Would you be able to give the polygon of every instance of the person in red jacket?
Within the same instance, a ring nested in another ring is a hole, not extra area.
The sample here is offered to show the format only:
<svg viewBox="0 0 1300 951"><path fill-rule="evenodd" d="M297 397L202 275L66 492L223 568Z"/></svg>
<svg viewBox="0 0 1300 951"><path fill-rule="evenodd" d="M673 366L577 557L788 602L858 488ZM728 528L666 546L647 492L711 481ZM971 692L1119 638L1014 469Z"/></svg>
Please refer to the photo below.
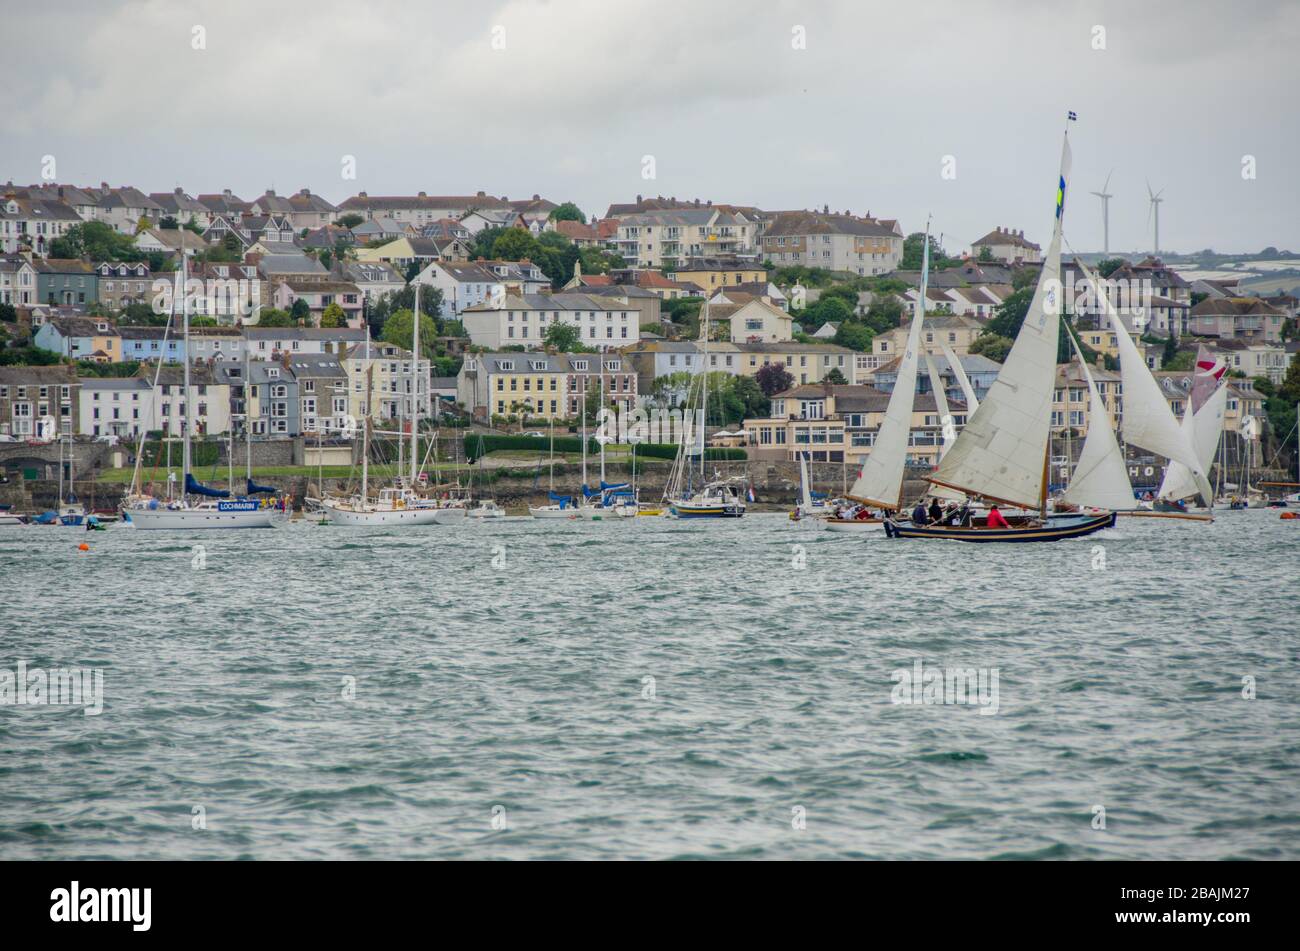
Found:
<svg viewBox="0 0 1300 951"><path fill-rule="evenodd" d="M987 519L987 527L991 529L1001 529L1010 528L1009 524L999 510L996 504L990 506L990 508Z"/></svg>

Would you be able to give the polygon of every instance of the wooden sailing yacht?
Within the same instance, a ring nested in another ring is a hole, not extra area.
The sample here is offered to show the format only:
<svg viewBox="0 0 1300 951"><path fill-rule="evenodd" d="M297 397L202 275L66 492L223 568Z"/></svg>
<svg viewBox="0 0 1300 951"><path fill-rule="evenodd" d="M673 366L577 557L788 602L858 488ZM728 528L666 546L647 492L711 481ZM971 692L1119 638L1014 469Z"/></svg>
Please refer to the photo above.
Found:
<svg viewBox="0 0 1300 951"><path fill-rule="evenodd" d="M156 499L136 495L123 503L123 515L139 530L171 529L271 528L283 513L254 499L231 497L231 491L210 488L198 482L192 472L191 443L191 422L194 417L194 404L191 383L191 356L189 350L189 309L187 279L187 258L183 254L171 305L171 317L174 318L179 298L182 317L183 400L182 433L182 491L179 499L161 503Z"/></svg>
<svg viewBox="0 0 1300 951"><path fill-rule="evenodd" d="M1016 542L1049 541L1086 535L1114 524L1114 512L1047 517L1047 471L1051 414L1063 293L1060 278L1060 245L1071 158L1067 132L1063 142L1052 237L1035 292L1020 331L994 384L928 480L935 485L1010 506L1039 509L1037 516L1012 516L1007 527L989 528L985 519L969 519L961 525L917 525L895 517L886 521L886 534L892 538L933 538L980 542Z"/></svg>

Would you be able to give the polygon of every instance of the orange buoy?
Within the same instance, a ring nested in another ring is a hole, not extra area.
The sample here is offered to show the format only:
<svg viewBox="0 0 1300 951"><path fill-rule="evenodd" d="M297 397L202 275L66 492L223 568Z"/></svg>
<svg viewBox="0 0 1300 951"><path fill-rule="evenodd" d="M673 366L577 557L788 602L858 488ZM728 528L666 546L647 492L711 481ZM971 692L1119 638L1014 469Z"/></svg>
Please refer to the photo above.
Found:
<svg viewBox="0 0 1300 951"><path fill-rule="evenodd" d="M1284 511L1280 514L1280 518L1284 520L1291 520L1300 518L1300 514L1293 511Z"/></svg>
<svg viewBox="0 0 1300 951"><path fill-rule="evenodd" d="M87 543L84 542L79 544L78 548L81 552L89 551L90 547Z"/></svg>

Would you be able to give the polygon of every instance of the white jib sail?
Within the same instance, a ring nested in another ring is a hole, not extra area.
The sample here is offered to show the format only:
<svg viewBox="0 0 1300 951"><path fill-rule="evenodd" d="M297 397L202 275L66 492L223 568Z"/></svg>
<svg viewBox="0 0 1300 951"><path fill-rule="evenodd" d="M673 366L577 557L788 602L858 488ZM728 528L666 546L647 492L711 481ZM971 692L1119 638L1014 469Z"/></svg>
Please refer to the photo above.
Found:
<svg viewBox="0 0 1300 951"><path fill-rule="evenodd" d="M809 470L806 453L800 453L800 460L801 488L801 498L803 507L806 513L813 509L813 501L811 495Z"/></svg>
<svg viewBox="0 0 1300 951"><path fill-rule="evenodd" d="M947 343L941 341L940 346L961 387L967 407L967 415L973 414L978 408L979 402L972 384L961 363Z"/></svg>
<svg viewBox="0 0 1300 951"><path fill-rule="evenodd" d="M959 437L930 480L936 483L1011 504L1037 508L1042 490L1055 382L1059 324L1063 293L1060 280L1060 248L1064 203L1072 156L1067 136L1063 145L1053 234L1032 301L1016 339L997 378L977 410L969 418Z"/></svg>
<svg viewBox="0 0 1300 951"><path fill-rule="evenodd" d="M1186 410L1190 415L1190 421L1185 415L1183 430L1188 431L1203 471L1208 471L1216 453L1223 429L1227 398L1227 386L1219 387L1201 408L1192 412L1190 399ZM1191 497L1200 491L1192 474L1184 464L1172 460L1167 469L1158 494L1159 498L1174 501Z"/></svg>
<svg viewBox="0 0 1300 951"><path fill-rule="evenodd" d="M1110 416L1076 340L1071 333L1071 339L1083 370L1089 393L1089 425L1083 448L1069 485L1061 497L1062 501L1075 505L1116 510L1131 510L1135 508L1135 499L1122 453L1110 421Z"/></svg>
<svg viewBox="0 0 1300 951"><path fill-rule="evenodd" d="M1080 261L1079 267L1095 291L1099 302L1108 316L1111 328L1115 334L1120 358L1123 393L1123 412L1122 431L1127 442L1187 466L1199 491L1212 504L1213 494L1203 467L1195 452L1189 432L1182 429L1161 392L1159 386L1110 301L1096 274Z"/></svg>
<svg viewBox="0 0 1300 951"><path fill-rule="evenodd" d="M924 321L928 279L929 253L929 231L927 226L919 291L903 355L900 361L897 379L874 443L863 464L861 472L848 493L854 500L891 509L899 508L913 412L922 325Z"/></svg>

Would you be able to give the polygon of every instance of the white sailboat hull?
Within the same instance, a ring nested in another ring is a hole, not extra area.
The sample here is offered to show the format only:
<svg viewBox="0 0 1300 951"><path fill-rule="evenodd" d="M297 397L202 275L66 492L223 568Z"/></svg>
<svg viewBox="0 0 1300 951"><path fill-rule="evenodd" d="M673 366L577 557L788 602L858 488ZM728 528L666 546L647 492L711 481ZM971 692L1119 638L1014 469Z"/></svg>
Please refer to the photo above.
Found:
<svg viewBox="0 0 1300 951"><path fill-rule="evenodd" d="M464 523L468 515L467 509L460 507L434 508L434 524L459 524Z"/></svg>
<svg viewBox="0 0 1300 951"><path fill-rule="evenodd" d="M345 526L360 527L414 526L436 524L439 510L431 508L359 509L325 500L321 506L334 524Z"/></svg>
<svg viewBox="0 0 1300 951"><path fill-rule="evenodd" d="M160 507L156 509L130 509L125 512L137 530L158 530L167 529L178 530L244 528L271 528L275 525L277 510L260 508L248 511L222 511L212 508L171 509Z"/></svg>
<svg viewBox="0 0 1300 951"><path fill-rule="evenodd" d="M542 506L530 506L529 510L531 517L539 519L557 519L576 520L581 518L575 507L571 506L562 509L557 505L546 505Z"/></svg>

